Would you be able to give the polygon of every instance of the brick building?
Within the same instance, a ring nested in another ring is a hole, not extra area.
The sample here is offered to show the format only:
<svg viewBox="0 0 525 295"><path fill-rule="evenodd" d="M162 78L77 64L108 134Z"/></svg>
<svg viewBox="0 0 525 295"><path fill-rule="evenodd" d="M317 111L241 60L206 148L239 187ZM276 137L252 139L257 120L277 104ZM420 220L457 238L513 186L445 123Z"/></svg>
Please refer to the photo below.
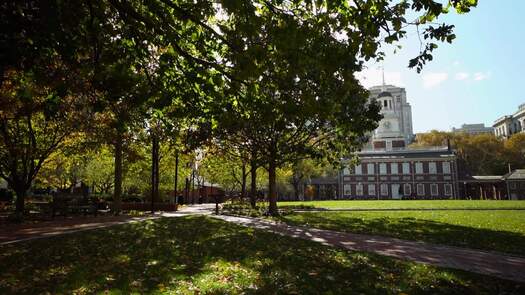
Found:
<svg viewBox="0 0 525 295"><path fill-rule="evenodd" d="M339 182L342 199L445 199L458 198L458 179L456 155L448 148L423 149L422 150L412 149L389 151L365 151L358 153L360 164L356 166L349 166L341 171Z"/></svg>

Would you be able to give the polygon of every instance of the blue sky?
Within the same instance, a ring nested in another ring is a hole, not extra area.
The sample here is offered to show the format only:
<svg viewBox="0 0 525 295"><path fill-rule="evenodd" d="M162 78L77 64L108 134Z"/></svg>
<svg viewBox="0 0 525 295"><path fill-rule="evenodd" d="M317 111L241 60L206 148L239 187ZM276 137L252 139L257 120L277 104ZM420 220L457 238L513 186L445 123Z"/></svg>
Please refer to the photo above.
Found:
<svg viewBox="0 0 525 295"><path fill-rule="evenodd" d="M434 60L419 74L407 67L409 58L417 56L419 49L419 41L415 32L409 31L410 37L402 43L403 47L401 51L395 54L391 50L387 50L387 56L384 62L386 83L406 87L408 101L412 104L414 132L425 132L433 129L442 130L449 130L464 123L484 123L489 126L502 115L514 113L520 104L525 102L525 27L524 22L525 0L480 0L477 7L467 14L459 15L452 13L438 20L456 25L455 32L457 37L452 44L439 44L439 48L434 51ZM370 63L360 78L365 87L381 84L381 63Z"/></svg>

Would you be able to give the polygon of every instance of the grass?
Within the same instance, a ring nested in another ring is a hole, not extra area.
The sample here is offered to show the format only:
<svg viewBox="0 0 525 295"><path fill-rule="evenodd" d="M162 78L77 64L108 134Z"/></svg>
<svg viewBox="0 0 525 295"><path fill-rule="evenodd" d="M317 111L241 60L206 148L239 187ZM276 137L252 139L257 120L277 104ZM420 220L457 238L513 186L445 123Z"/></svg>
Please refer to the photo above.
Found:
<svg viewBox="0 0 525 295"><path fill-rule="evenodd" d="M281 220L293 225L306 225L319 228L356 233L390 236L410 240L415 240L463 247L512 253L525 256L525 211L521 210L435 210L431 211L358 211L314 212L296 213L280 216Z"/></svg>
<svg viewBox="0 0 525 295"><path fill-rule="evenodd" d="M283 207L292 206L303 206L319 208L334 209L334 208L341 209L505 209L509 208L520 209L525 209L525 200L518 201L500 200L372 200L368 201L354 200L329 200L325 201L314 201L292 202L279 202L279 206Z"/></svg>
<svg viewBox="0 0 525 295"><path fill-rule="evenodd" d="M393 259L376 255L353 252L326 246L314 242L286 237L243 227L206 217L165 218L20 243L0 246L0 294L90 294L94 293L115 294L351 294L502 294L524 294L525 285L508 281L461 271L440 268Z"/></svg>

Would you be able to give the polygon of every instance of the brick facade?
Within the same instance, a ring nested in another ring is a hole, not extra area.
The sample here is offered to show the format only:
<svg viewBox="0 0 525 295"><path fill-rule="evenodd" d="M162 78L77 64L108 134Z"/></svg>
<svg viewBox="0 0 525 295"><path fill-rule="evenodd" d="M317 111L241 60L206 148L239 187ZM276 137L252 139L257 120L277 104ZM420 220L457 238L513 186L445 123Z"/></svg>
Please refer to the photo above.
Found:
<svg viewBox="0 0 525 295"><path fill-rule="evenodd" d="M456 157L454 153L446 149L439 149L435 150L410 150L383 152L363 152L359 154L360 164L356 167L350 166L340 172L340 199L454 199L458 197L458 178Z"/></svg>

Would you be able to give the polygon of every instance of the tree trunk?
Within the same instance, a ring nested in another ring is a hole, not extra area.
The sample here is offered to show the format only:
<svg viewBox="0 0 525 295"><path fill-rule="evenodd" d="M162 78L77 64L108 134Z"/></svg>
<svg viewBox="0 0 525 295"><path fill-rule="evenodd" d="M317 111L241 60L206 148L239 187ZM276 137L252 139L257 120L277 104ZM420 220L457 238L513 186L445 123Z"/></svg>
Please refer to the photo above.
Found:
<svg viewBox="0 0 525 295"><path fill-rule="evenodd" d="M189 198L189 179L190 178L186 177L185 182L185 203L188 204L190 203Z"/></svg>
<svg viewBox="0 0 525 295"><path fill-rule="evenodd" d="M195 204L195 172L196 171L192 170L191 179L191 204Z"/></svg>
<svg viewBox="0 0 525 295"><path fill-rule="evenodd" d="M156 135L152 134L152 161L151 180L152 184L151 193L151 212L153 215L154 211L154 204L157 199L158 199L159 183L159 173L158 169L159 165L159 148L158 139Z"/></svg>
<svg viewBox="0 0 525 295"><path fill-rule="evenodd" d="M15 212L17 216L23 216L25 208L25 198L27 190L22 185L19 187L14 188L16 196L15 208Z"/></svg>
<svg viewBox="0 0 525 295"><path fill-rule="evenodd" d="M278 216L277 200L276 181L276 156L274 151L270 151L269 167L268 171L269 175L269 193L268 197L269 205L269 211L270 215L274 216Z"/></svg>
<svg viewBox="0 0 525 295"><path fill-rule="evenodd" d="M122 133L118 132L116 139L115 146L115 152L114 175L114 191L113 210L115 215L119 215L121 210L122 190L122 153L123 137Z"/></svg>
<svg viewBox="0 0 525 295"><path fill-rule="evenodd" d="M294 190L294 200L297 201L300 199L300 194L299 190L300 184L300 180L294 179L293 179L292 183Z"/></svg>
<svg viewBox="0 0 525 295"><path fill-rule="evenodd" d="M243 202L246 197L246 182L247 176L246 169L246 165L243 161L242 165L242 169L241 174L242 172L241 178L242 176L241 187L241 202Z"/></svg>
<svg viewBox="0 0 525 295"><path fill-rule="evenodd" d="M218 215L219 215L219 197L216 195L214 195L215 207L215 214ZM212 193L213 191L213 185L210 186Z"/></svg>
<svg viewBox="0 0 525 295"><path fill-rule="evenodd" d="M250 171L251 181L250 186L251 184L250 191L250 201L251 207L255 209L256 207L257 189L256 178L257 168L256 164L254 160L252 160L250 164Z"/></svg>
<svg viewBox="0 0 525 295"><path fill-rule="evenodd" d="M178 151L176 151L175 158L175 176L174 193L174 200L175 204L178 204L178 191L177 193L178 187L178 177L179 155Z"/></svg>

